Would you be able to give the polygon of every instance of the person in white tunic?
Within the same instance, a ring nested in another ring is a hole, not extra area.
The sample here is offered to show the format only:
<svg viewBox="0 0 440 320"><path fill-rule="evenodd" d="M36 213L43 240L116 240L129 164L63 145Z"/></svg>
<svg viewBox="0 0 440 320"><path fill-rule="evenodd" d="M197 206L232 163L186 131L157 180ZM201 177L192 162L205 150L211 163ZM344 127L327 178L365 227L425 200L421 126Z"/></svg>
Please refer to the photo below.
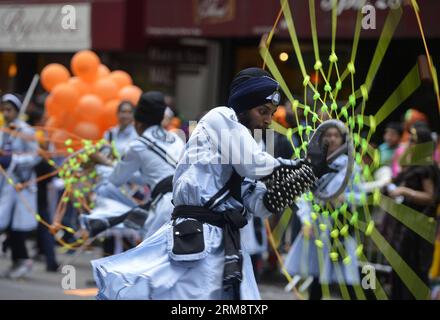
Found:
<svg viewBox="0 0 440 320"><path fill-rule="evenodd" d="M111 146L111 153L114 154L117 159L120 159L127 149L130 142L137 138L138 136L133 124L134 105L129 101L123 100L118 106L117 114L118 120L118 125L111 128L104 132L104 138ZM123 244L128 242L130 247L137 241L138 235L134 230L128 230L115 228L106 232L106 237L103 244L104 256L123 252L125 249Z"/></svg>
<svg viewBox="0 0 440 320"><path fill-rule="evenodd" d="M166 108L164 96L161 92L151 91L143 94L140 99L135 111L135 128L139 136L128 144L128 148L109 176L100 187L99 198L107 195L109 199L118 200L112 197L113 191L109 192L105 190L115 190L129 181L133 181L135 174L139 172L137 179L141 178L142 182L149 186L151 190L151 199L145 204L139 207L134 203L126 209L135 208L131 211L114 214L110 213L101 217L94 215L82 217L83 222L92 233L96 233L123 222L129 226L141 228L145 238L152 234L164 224L169 221L173 210L172 199L172 178L178 161L182 156L185 143L177 134L167 131L160 125Z"/></svg>
<svg viewBox="0 0 440 320"><path fill-rule="evenodd" d="M98 155L94 160L99 164L96 167L97 172L101 179L101 182L95 190L98 196L115 200L120 202L130 207L136 206L136 202L129 196L133 193L127 184L118 188L112 186L106 183L113 170L113 162L109 159L116 158L118 161L127 150L130 142L136 139L139 136L134 127L134 112L135 108L131 102L122 100L118 107L117 115L118 119L118 125L109 129L105 132L103 137L110 145L101 149ZM132 185L138 185L143 186L147 183L140 178L139 172L135 172L128 182ZM104 189L100 185L105 185Z"/></svg>
<svg viewBox="0 0 440 320"><path fill-rule="evenodd" d="M128 148L130 142L136 139L138 135L134 127L134 113L135 107L130 101L120 101L117 111L118 125L111 128L105 132L103 137L111 146L108 151L119 160ZM105 233L105 239L103 243L104 255L105 256L125 251L127 242L130 248L138 239L138 235L136 231L124 228L113 228ZM107 169L99 165L97 171L100 172ZM124 197L123 199L129 203L130 199ZM125 196L117 192L118 196ZM105 179L105 174L100 175ZM102 150L101 152L107 151L108 150ZM130 203L134 206L136 204ZM130 190L127 187L126 190Z"/></svg>
<svg viewBox="0 0 440 320"><path fill-rule="evenodd" d="M8 241L12 255L12 268L3 275L12 278L20 278L30 273L32 266L32 262L29 258L25 244L26 233L35 229L37 225L35 214L37 210L37 196L35 183L28 184L22 190L17 191L4 175L0 175L0 233L8 231ZM22 102L18 95L8 93L2 96L1 103L1 108L5 121L5 127L0 133L0 165L15 185L30 181L35 178L34 167L40 160L38 153L38 144L34 137L35 132L30 126L18 118Z"/></svg>
<svg viewBox="0 0 440 320"><path fill-rule="evenodd" d="M104 134L104 139L106 140L113 146L117 156L119 158L124 154L128 147L130 142L138 137L138 135L135 129L133 124L134 118L134 113L135 107L131 102L127 101L122 101L118 107L117 113L118 121L118 125L107 130Z"/></svg>
<svg viewBox="0 0 440 320"><path fill-rule="evenodd" d="M232 83L228 106L214 108L203 117L194 130L185 148L184 154L177 167L173 182L173 202L175 207L171 221L135 248L119 255L92 261L94 275L98 288L97 299L259 299L260 295L255 280L249 255L241 251L240 230L254 214L264 217L274 213L279 213L286 207L292 204L295 197L309 189L318 178L329 170L325 158L318 152L311 152L311 159L292 160L276 159L258 147L249 129L262 129L268 127L280 99L279 84L260 68L249 68L239 73ZM264 182L255 180L264 178Z"/></svg>

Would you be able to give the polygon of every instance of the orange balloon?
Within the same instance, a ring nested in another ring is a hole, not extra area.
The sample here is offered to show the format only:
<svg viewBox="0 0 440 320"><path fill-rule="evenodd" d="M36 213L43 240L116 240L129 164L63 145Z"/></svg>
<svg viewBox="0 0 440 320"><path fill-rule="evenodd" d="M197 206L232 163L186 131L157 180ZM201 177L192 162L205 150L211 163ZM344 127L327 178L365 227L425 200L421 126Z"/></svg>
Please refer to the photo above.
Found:
<svg viewBox="0 0 440 320"><path fill-rule="evenodd" d="M97 122L103 121L102 117L104 109L103 101L97 96L92 94L88 94L81 97L75 109L75 113L74 117L77 123L87 121L98 123Z"/></svg>
<svg viewBox="0 0 440 320"><path fill-rule="evenodd" d="M129 85L124 87L119 91L119 98L122 100L127 100L129 101L136 106L142 93L142 90L138 87L133 85Z"/></svg>
<svg viewBox="0 0 440 320"><path fill-rule="evenodd" d="M114 99L107 102L104 107L103 116L104 119L103 123L103 127L101 129L105 131L111 127L115 126L118 124L118 120L117 113L118 107L121 101L117 99Z"/></svg>
<svg viewBox="0 0 440 320"><path fill-rule="evenodd" d="M67 149L64 142L71 137L70 136L65 130L61 129L57 130L56 130L50 135L50 139L53 144L55 147L56 151L61 152L65 152Z"/></svg>
<svg viewBox="0 0 440 320"><path fill-rule="evenodd" d="M49 129L57 128L61 128L61 121L55 116L50 116L46 122L45 123L45 127Z"/></svg>
<svg viewBox="0 0 440 320"><path fill-rule="evenodd" d="M131 76L126 72L121 70L116 70L112 72L111 72L109 76L111 80L115 82L117 85L119 89L121 89L126 86L134 84L133 83Z"/></svg>
<svg viewBox="0 0 440 320"><path fill-rule="evenodd" d="M106 65L102 64L100 64L98 68L98 78L104 78L108 76L109 74L110 76L110 71L108 67Z"/></svg>
<svg viewBox="0 0 440 320"><path fill-rule="evenodd" d="M103 101L107 101L118 97L118 88L117 86L111 79L107 78L103 78L96 81L93 86L93 93L100 97Z"/></svg>
<svg viewBox="0 0 440 320"><path fill-rule="evenodd" d="M77 77L71 77L68 82L68 84L69 84L76 88L80 94L81 95L82 95L93 92L92 91L92 87L89 83L85 82L79 78Z"/></svg>
<svg viewBox="0 0 440 320"><path fill-rule="evenodd" d="M62 127L61 128L68 132L72 133L74 129L78 122L82 121L80 118L79 120L77 114L76 109L75 111L65 116L63 115L61 118Z"/></svg>
<svg viewBox="0 0 440 320"><path fill-rule="evenodd" d="M83 50L78 52L72 57L71 64L71 68L74 75L79 77L84 81L89 83L95 81L98 75L98 69L100 64L100 60L98 56L93 52L89 50Z"/></svg>
<svg viewBox="0 0 440 320"><path fill-rule="evenodd" d="M73 130L73 133L84 139L95 140L97 140L101 138L101 132L99 128L96 124L89 122L84 121L78 123Z"/></svg>
<svg viewBox="0 0 440 320"><path fill-rule="evenodd" d="M45 101L45 110L48 116L50 117L54 117L60 112L60 108L55 105L54 102L53 97L52 95L48 95Z"/></svg>
<svg viewBox="0 0 440 320"><path fill-rule="evenodd" d="M55 117L49 117L44 124L44 128L45 127L50 129L51 128L58 128L59 122L58 124L58 119Z"/></svg>
<svg viewBox="0 0 440 320"><path fill-rule="evenodd" d="M78 90L73 86L66 83L61 83L56 86L53 90L51 95L54 99L48 103L53 104L59 109L59 112L55 111L53 115L60 113L71 113L74 109L78 102L80 97Z"/></svg>
<svg viewBox="0 0 440 320"><path fill-rule="evenodd" d="M51 92L54 87L59 84L67 82L70 78L70 74L67 68L60 64L56 63L52 63L44 67L41 73L41 83L43 87L46 91Z"/></svg>

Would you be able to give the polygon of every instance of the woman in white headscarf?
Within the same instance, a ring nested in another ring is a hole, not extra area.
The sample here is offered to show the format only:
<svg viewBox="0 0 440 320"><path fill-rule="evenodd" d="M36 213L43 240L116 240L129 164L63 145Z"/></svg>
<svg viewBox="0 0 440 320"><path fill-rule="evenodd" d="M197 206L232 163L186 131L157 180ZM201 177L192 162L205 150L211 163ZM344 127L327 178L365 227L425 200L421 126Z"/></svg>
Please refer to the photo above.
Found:
<svg viewBox="0 0 440 320"><path fill-rule="evenodd" d="M21 190L18 190L14 187L35 178L34 167L40 160L38 153L38 143L34 138L35 132L28 124L18 118L22 102L18 95L12 94L4 94L1 100L1 109L6 125L0 133L0 164L7 175L0 175L0 232L9 231L8 243L12 252L12 267L3 275L12 278L20 278L30 273L32 266L32 262L29 258L25 244L26 232L34 230L37 226L35 215L37 204L36 183L31 183ZM9 177L13 181L8 181Z"/></svg>

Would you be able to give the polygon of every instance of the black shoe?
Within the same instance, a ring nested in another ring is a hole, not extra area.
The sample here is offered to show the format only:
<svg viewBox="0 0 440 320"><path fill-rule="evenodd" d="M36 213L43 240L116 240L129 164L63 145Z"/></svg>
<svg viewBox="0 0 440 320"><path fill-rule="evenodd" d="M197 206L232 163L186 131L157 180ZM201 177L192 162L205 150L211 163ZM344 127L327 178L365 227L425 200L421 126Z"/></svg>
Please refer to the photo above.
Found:
<svg viewBox="0 0 440 320"><path fill-rule="evenodd" d="M46 271L49 272L57 272L59 269L60 265L57 263L52 263L54 264L50 264L46 266Z"/></svg>
<svg viewBox="0 0 440 320"><path fill-rule="evenodd" d="M96 287L96 283L94 279L90 279L85 281L85 285L88 287Z"/></svg>

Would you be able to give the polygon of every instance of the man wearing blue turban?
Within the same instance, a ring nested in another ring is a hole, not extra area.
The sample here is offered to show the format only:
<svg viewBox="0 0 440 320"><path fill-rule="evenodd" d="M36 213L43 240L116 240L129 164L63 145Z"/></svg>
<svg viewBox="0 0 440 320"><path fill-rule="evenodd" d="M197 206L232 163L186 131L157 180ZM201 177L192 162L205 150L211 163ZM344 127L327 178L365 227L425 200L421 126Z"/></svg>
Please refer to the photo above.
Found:
<svg viewBox="0 0 440 320"><path fill-rule="evenodd" d="M330 170L326 161L326 153L321 150L311 150L307 159L290 160L273 158L269 153L263 151L254 138L268 127L280 101L279 84L264 69L250 68L240 72L233 80L227 106L216 107L208 112L199 122L186 145L184 153L177 166L173 181L173 202L175 206L171 221L134 249L117 256L93 261L94 275L99 289L98 298L105 299L260 299L249 255L241 249L240 230L253 215L264 217L282 212L285 208L292 205L296 197L310 189L319 178Z"/></svg>

